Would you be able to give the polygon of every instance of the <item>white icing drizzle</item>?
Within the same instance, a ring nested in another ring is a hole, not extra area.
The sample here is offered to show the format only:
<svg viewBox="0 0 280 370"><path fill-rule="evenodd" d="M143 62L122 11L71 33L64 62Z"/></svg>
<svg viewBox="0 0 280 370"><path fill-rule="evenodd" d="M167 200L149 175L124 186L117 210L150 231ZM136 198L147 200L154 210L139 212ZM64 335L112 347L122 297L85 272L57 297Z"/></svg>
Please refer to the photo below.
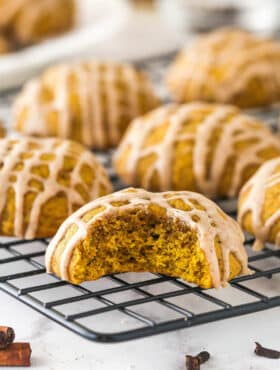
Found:
<svg viewBox="0 0 280 370"><path fill-rule="evenodd" d="M105 62L92 61L88 62L56 66L49 70L40 78L27 83L22 92L17 99L14 110L15 120L15 126L28 135L48 136L51 132L48 121L50 114L54 113L58 114L58 126L56 136L63 138L73 138L71 133L73 125L80 123L81 141L89 147L103 148L109 146L116 146L120 140L123 133L121 127L124 119L128 122L139 115L144 113L158 105L158 99L155 95L149 80L146 76L129 65ZM77 99L80 109L80 113L78 118L69 99L73 94ZM42 96L45 90L52 93L52 99L43 102ZM17 127L19 120L23 112L27 112L22 128ZM144 106L140 107L140 100L142 96L145 100ZM75 78L75 84L72 83Z"/></svg>
<svg viewBox="0 0 280 370"><path fill-rule="evenodd" d="M253 248L256 250L262 250L265 242L269 240L269 236L272 228L280 218L280 208L276 211L266 220L264 220L262 214L264 210L265 197L270 188L276 185L280 185L280 171L275 169L280 166L280 157L268 161L262 165L258 171L250 179L244 186L241 191L240 196L244 193L245 194L244 201L240 202L238 216L238 221L242 226L244 218L250 211L252 216L252 227L253 233L256 238ZM280 247L280 232L278 232L275 239L276 246Z"/></svg>
<svg viewBox="0 0 280 370"><path fill-rule="evenodd" d="M115 213L119 210L129 210L137 208L142 208L146 209L150 204L156 204L167 210L167 217L174 219L178 219L193 230L197 232L200 247L204 252L208 262L214 288L218 288L225 285L230 276L230 263L229 258L231 253L239 260L242 267L242 274L250 273L247 266L247 256L243 246L244 236L238 224L232 219L221 211L216 204L199 194L191 192L181 192L151 193L141 189L126 189L98 199L86 205L73 214L62 224L57 233L49 245L46 254L46 264L48 272L52 272L52 261L57 247L70 226L74 224L79 228L67 243L60 259L60 275L65 280L69 280L69 274L68 270L75 247L82 241L90 236L90 232L96 221ZM215 241L217 237L220 239L223 260L224 272L223 276L220 274L218 261L215 248ZM189 212L177 209L171 206L169 201L179 199L192 208ZM105 207L105 209L91 218L88 222L82 220L83 216L94 209L101 206ZM114 207L111 202L120 202L127 202L127 204L119 207ZM198 202L205 210L196 209L193 205L192 201ZM198 217L198 221L194 222L194 216Z"/></svg>
<svg viewBox="0 0 280 370"><path fill-rule="evenodd" d="M73 213L73 205L84 205L85 201L75 188L77 184L85 184L80 176L80 171L83 165L87 165L94 171L95 175L92 185L85 187L90 199L94 199L100 195L100 187L103 186L109 193L112 189L107 175L104 168L99 164L93 155L88 151L83 149L79 144L65 140L53 139L40 139L22 138L18 140L6 139L0 139L0 158L2 165L0 172L0 216L4 209L7 197L7 192L9 188L13 188L15 195L14 235L18 237L23 237L27 239L31 239L35 238L42 206L51 198L61 192L66 193L68 204L68 214ZM64 159L68 156L77 159L75 167L70 176L70 186L64 186L57 182L59 171L63 169ZM29 223L27 229L23 230L23 219L24 197L29 192L33 192L38 193L31 208ZM42 165L47 165L49 173L48 177L44 178L31 172L33 168ZM29 182L33 180L38 181L43 185L43 190L39 190L33 187ZM49 161L45 161L41 158L43 154L54 154L55 158ZM23 170L16 170L15 166L19 163L23 165ZM28 153L31 155L27 158L22 158L22 155ZM36 144L36 148L30 148L31 144ZM11 181L11 177L15 177L15 181Z"/></svg>
<svg viewBox="0 0 280 370"><path fill-rule="evenodd" d="M244 90L250 80L255 77L260 77L265 83L263 87L272 101L275 96L279 97L280 79L280 43L272 40L259 38L249 33L243 31L227 29L222 29L200 38L193 46L184 50L175 61L171 67L168 76L167 81L172 91L182 99L187 98L200 99L205 95L204 90L205 84L213 99L222 102L231 102L235 96ZM214 68L219 68L223 74L222 79L217 79L216 75L212 74Z"/></svg>
<svg viewBox="0 0 280 370"><path fill-rule="evenodd" d="M254 119L242 114L232 106L207 104L203 103L191 103L183 105L168 105L157 109L145 116L133 121L119 147L114 157L115 167L124 181L130 185L138 185L138 164L140 160L151 154L156 154L156 159L140 180L141 186L146 189L151 189L152 175L157 171L159 179L158 190L163 191L172 190L173 186L172 179L172 169L175 162L175 147L178 142L193 141L193 171L197 187L201 192L209 197L214 198L219 196L219 189L226 166L232 157L236 158L230 185L227 190L227 196L232 197L236 195L240 188L243 174L249 164L260 166L264 160L259 156L259 152L270 147L278 148L280 153L280 143L265 126L256 128L257 123ZM198 126L194 133L182 134L182 129L192 114L208 108L212 111ZM170 123L164 137L160 143L144 147L151 133L158 127L166 123ZM207 175L207 161L211 147L210 140L215 129L222 128L223 132L215 147L209 173ZM124 169L118 168L117 162L128 147L131 149L125 163L121 165ZM238 153L236 148L236 144L245 140L257 142L247 144L247 147ZM231 117L228 122L223 125L223 121ZM189 176L187 172L181 176Z"/></svg>

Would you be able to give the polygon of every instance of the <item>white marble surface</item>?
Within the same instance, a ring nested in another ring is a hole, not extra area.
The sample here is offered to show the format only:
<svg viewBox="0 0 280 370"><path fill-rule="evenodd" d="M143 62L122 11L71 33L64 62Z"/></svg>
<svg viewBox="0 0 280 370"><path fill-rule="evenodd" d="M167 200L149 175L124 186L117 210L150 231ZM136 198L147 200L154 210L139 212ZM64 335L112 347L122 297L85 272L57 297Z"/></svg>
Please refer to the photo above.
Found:
<svg viewBox="0 0 280 370"><path fill-rule="evenodd" d="M280 368L280 360L270 360L257 357L253 353L254 341L258 340L265 345L280 349L280 319L280 308L192 328L120 344L98 344L89 342L53 322L2 292L0 292L0 316L1 324L13 326L17 332L17 341L30 341L33 350L32 359L32 368L38 370L74 370L78 369L93 370L185 370L184 357L186 353L195 354L204 349L208 350L212 355L212 359L201 368L205 370L275 370Z"/></svg>

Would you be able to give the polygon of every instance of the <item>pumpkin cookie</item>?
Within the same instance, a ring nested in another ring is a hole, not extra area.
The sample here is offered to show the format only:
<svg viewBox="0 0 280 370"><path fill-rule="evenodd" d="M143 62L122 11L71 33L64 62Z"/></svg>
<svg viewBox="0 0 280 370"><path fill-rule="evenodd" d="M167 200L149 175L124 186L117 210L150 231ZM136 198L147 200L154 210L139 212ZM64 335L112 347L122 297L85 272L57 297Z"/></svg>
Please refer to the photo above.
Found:
<svg viewBox="0 0 280 370"><path fill-rule="evenodd" d="M247 257L243 244L243 235L238 223L225 214L216 204L199 194L187 192L150 193L144 190L129 188L98 199L83 207L67 219L62 225L48 247L46 254L46 263L48 272L53 272L59 277L76 284L89 280L94 280L108 274L124 272L136 272L147 271L177 277L196 284L204 288L219 287L226 285L227 281L240 274L250 273L247 266Z"/></svg>
<svg viewBox="0 0 280 370"><path fill-rule="evenodd" d="M274 243L279 249L280 245L280 157L267 161L256 173L243 187L240 193L238 209L238 216L239 222L242 227L256 238L254 245L254 250L261 250L266 242Z"/></svg>
<svg viewBox="0 0 280 370"><path fill-rule="evenodd" d="M58 35L65 32L74 26L76 14L75 4L75 0L0 0L0 29L4 30L7 35L18 47L27 46L38 42L50 37Z"/></svg>
<svg viewBox="0 0 280 370"><path fill-rule="evenodd" d="M115 169L125 184L133 186L139 186L151 191L184 190L198 191L211 198L236 197L241 187L263 162L280 155L280 142L265 125L254 118L241 113L238 109L232 106L201 103L190 103L183 105L174 104L163 106L132 122L115 155L114 160Z"/></svg>
<svg viewBox="0 0 280 370"><path fill-rule="evenodd" d="M253 107L266 106L280 101L280 45L279 41L262 38L244 31L232 29L220 29L201 37L191 46L184 49L172 64L167 76L167 83L170 91L176 100L180 102L187 102L196 100L212 102L230 103L242 107Z"/></svg>
<svg viewBox="0 0 280 370"><path fill-rule="evenodd" d="M110 192L112 188L104 168L98 163L93 154L86 150L80 145L71 141L56 139L35 139L30 138L16 139L5 138L0 140L0 222L0 235L13 236L29 239L48 237L52 237L60 225L70 214L89 201Z"/></svg>
<svg viewBox="0 0 280 370"><path fill-rule="evenodd" d="M45 137L46 136L54 136L76 140L92 148L104 149L116 146L119 142L130 121L139 115L143 114L156 107L159 103L147 76L130 65L107 62L90 61L81 63L58 65L46 71L40 78L33 80L26 85L15 104L15 128L28 135Z"/></svg>

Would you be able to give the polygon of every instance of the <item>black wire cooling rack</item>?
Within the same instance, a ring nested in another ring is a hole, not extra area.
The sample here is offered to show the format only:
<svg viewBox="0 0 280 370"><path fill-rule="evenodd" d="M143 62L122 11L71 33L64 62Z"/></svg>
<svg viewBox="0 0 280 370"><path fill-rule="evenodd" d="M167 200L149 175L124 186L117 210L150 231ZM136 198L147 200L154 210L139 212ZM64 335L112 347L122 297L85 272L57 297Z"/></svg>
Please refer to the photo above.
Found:
<svg viewBox="0 0 280 370"><path fill-rule="evenodd" d="M60 280L54 276L46 274L44 264L44 253L49 240L26 241L0 237L0 289L39 312L74 332L90 340L100 342L117 342L134 339L224 319L280 306L280 251L269 245L261 252L255 253L251 247L253 240L247 238L246 246L249 256L249 267L254 271L253 275L238 277L231 282L228 287L220 290L204 290L180 280L150 273L130 273L107 276L94 282L88 282L75 286ZM139 62L138 65L148 71L163 97L167 95L160 82L171 55ZM0 117L9 122L10 106L14 96L14 91L0 95ZM98 153L99 158L107 168L116 189L122 187L110 166L111 153ZM279 109L254 113L265 119L268 124L276 129ZM235 202L225 201L220 205L234 217Z"/></svg>
<svg viewBox="0 0 280 370"><path fill-rule="evenodd" d="M280 306L280 251L275 250L268 246L261 252L256 253L252 251L251 246L252 240L248 239L246 244L248 248L250 268L254 271L253 275L239 277L233 280L228 287L220 290L204 290L177 279L155 274L145 273L136 274L132 273L107 276L97 281L84 283L79 286L75 286L60 280L54 276L46 274L43 259L48 240L23 241L4 239L0 245L0 289L39 312L74 332L92 341L105 342L117 342L134 339L242 315Z"/></svg>

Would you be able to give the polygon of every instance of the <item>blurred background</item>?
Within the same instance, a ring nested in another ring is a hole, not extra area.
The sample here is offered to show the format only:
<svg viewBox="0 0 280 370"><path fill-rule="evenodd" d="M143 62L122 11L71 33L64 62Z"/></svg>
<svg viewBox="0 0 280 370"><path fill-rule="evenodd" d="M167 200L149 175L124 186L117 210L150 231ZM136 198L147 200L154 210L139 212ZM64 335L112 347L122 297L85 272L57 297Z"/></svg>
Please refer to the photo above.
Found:
<svg viewBox="0 0 280 370"><path fill-rule="evenodd" d="M192 40L196 35L219 27L230 26L236 26L266 35L278 37L280 29L280 0L114 0L63 0L66 1L75 1L77 6L76 23L71 27L66 27L64 31L45 38L36 43L26 44L19 48L14 47L0 56L0 90L17 86L47 66L61 60L72 59L79 59L89 56L106 59L127 60L140 60L151 57L174 52ZM21 0L24 5L25 17L21 23L23 29L28 28L35 14L34 3L39 8L38 4L43 3L53 9L54 0ZM1 36L10 31L11 27L1 32L1 16L17 3L11 0L0 0L0 54L1 52ZM44 29L45 18L37 21L37 27ZM32 2L30 15L27 5Z"/></svg>
<svg viewBox="0 0 280 370"><path fill-rule="evenodd" d="M234 26L243 28L269 36L277 35L280 29L280 0L222 0L128 0L131 10L128 22L120 40L121 46L114 48L114 52L117 56L123 54L133 58L142 57L148 54L159 53L176 49L197 33L205 32L219 27L230 26Z"/></svg>

